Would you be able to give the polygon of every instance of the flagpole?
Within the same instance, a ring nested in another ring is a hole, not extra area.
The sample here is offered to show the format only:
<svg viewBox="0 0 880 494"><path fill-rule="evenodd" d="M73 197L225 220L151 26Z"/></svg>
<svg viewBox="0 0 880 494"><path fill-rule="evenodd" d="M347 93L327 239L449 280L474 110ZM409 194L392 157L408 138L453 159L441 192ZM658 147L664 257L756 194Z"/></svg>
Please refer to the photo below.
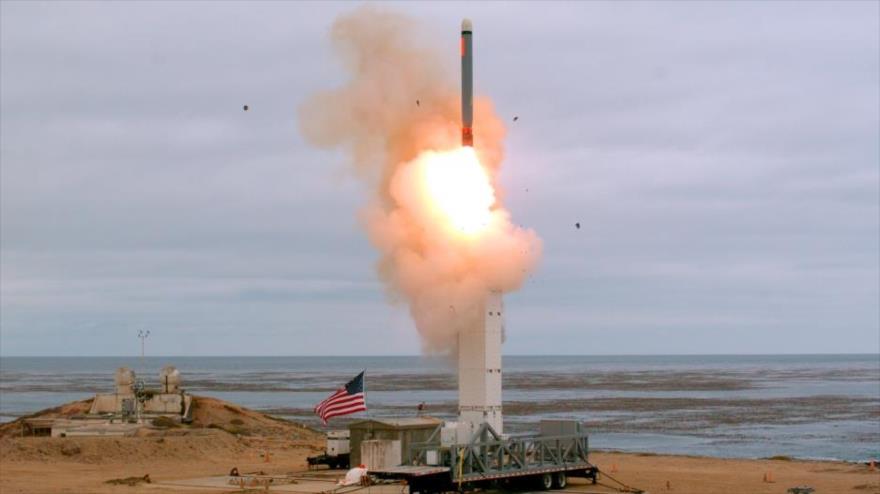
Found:
<svg viewBox="0 0 880 494"><path fill-rule="evenodd" d="M372 417L371 413L370 408L369 406L366 406L367 396L366 374L366 369L363 369L362 373L364 377L363 378L363 389L365 406L367 409L368 418Z"/></svg>
<svg viewBox="0 0 880 494"><path fill-rule="evenodd" d="M372 424L373 419L371 410L370 406L366 406L367 396L366 373L366 368L362 372L364 377L363 380L363 386L364 400L366 408L368 424L369 424L368 430L371 440L373 435Z"/></svg>

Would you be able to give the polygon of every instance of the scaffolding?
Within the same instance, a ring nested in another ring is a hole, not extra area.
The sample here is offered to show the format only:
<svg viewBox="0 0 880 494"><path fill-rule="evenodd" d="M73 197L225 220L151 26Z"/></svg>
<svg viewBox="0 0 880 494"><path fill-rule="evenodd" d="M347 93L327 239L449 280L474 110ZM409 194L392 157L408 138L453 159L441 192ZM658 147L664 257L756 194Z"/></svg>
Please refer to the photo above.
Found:
<svg viewBox="0 0 880 494"><path fill-rule="evenodd" d="M471 484L475 482L538 476L563 472L567 475L594 478L598 470L589 462L589 442L587 433L523 436L504 438L495 432L489 424L483 423L469 443L444 445L440 442L440 427L424 442L411 444L408 451L408 463L406 468L401 468L397 477L424 476L430 472L429 476L434 477L443 472L453 485Z"/></svg>

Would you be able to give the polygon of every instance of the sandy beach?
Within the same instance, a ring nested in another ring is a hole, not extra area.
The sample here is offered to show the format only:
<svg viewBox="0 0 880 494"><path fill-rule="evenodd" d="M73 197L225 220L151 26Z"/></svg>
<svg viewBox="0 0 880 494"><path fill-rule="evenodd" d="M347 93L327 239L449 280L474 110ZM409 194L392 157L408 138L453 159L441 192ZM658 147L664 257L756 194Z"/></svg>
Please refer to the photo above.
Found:
<svg viewBox="0 0 880 494"><path fill-rule="evenodd" d="M3 459L0 463L0 490L5 494L19 493L200 492L222 492L215 489L186 489L170 486L161 486L161 482L227 474L234 465L242 472L264 472L268 474L289 474L306 470L305 458L316 450L305 446L293 446L280 441L245 441L218 430L211 435L166 439L166 453L153 455L112 454L118 452L136 450L156 440L147 438L7 439L2 442ZM591 458L604 471L618 470L611 476L625 483L649 492L672 492L685 494L760 493L785 493L788 488L801 485L813 486L817 493L880 493L880 473L869 471L867 466L833 462L742 460L613 453L595 453ZM584 492L618 492L602 485L593 486L578 479L572 479L569 490ZM148 475L153 483L132 486L107 484L111 480ZM20 448L32 452L44 451L43 456L32 459L21 459L18 453L8 454ZM65 449L80 448L81 453L62 458L52 457ZM109 446L112 452L95 456L94 451ZM267 463L260 455L267 448L271 459ZM608 478L600 478L600 484L614 485ZM766 474L771 474L772 482L763 482Z"/></svg>

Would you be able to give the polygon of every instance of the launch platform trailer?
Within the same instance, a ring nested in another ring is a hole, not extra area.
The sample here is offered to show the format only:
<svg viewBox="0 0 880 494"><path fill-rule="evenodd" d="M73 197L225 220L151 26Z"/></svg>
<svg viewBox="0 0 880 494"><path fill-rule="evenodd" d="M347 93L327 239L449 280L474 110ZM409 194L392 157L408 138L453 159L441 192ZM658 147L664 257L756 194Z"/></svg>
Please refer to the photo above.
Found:
<svg viewBox="0 0 880 494"><path fill-rule="evenodd" d="M427 442L412 444L409 448L407 460L404 465L370 471L371 475L382 479L405 480L411 494L459 491L496 486L505 487L527 487L539 489L565 489L569 477L581 477L590 479L595 483L599 470L589 462L589 442L587 434L580 430L580 424L572 421L554 421L542 421L541 433L537 435L502 438L487 424L483 424L470 442L463 444L444 444L440 426Z"/></svg>

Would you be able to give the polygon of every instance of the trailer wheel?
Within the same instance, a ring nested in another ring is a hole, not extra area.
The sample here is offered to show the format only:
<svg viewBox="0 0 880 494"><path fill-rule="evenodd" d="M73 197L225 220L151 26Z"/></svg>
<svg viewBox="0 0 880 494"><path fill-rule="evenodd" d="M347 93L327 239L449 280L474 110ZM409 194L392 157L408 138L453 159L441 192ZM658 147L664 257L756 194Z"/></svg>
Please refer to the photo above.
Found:
<svg viewBox="0 0 880 494"><path fill-rule="evenodd" d="M542 490L548 490L552 488L554 484L553 479L553 475L549 473L545 473L537 476L536 479L538 482L538 488Z"/></svg>
<svg viewBox="0 0 880 494"><path fill-rule="evenodd" d="M554 489L565 489L567 486L567 477L566 472L562 471L556 473L554 480Z"/></svg>

